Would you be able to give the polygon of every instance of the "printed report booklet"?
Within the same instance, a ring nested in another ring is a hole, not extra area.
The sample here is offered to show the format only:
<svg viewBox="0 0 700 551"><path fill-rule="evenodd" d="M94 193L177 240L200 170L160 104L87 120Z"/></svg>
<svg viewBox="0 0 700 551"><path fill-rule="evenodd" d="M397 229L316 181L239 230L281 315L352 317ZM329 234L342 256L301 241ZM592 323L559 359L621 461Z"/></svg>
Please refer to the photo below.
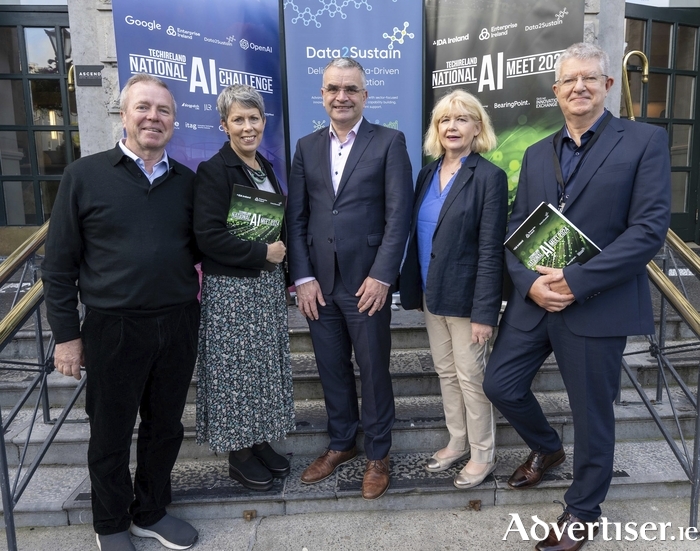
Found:
<svg viewBox="0 0 700 551"><path fill-rule="evenodd" d="M554 206L543 201L503 244L529 269L535 270L537 265L556 268L563 268L574 263L584 263L601 251L598 247Z"/></svg>
<svg viewBox="0 0 700 551"><path fill-rule="evenodd" d="M283 195L272 193L241 185L234 185L227 221L228 228L231 233L244 240L264 242L269 244L279 240L281 233L283 219L284 215L285 199Z"/></svg>

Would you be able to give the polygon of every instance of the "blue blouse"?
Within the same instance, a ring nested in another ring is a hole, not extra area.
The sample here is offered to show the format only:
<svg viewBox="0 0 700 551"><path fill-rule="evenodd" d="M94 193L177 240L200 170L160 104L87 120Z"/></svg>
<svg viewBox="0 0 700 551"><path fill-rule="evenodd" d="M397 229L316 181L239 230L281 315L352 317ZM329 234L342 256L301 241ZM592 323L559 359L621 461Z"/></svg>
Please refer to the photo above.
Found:
<svg viewBox="0 0 700 551"><path fill-rule="evenodd" d="M420 267L423 291L425 292L429 266L432 250L432 239L442 207L458 171L453 175L443 190L440 192L440 170L443 162L441 159L425 193L418 213L416 229L418 257ZM467 157L460 158L462 165Z"/></svg>

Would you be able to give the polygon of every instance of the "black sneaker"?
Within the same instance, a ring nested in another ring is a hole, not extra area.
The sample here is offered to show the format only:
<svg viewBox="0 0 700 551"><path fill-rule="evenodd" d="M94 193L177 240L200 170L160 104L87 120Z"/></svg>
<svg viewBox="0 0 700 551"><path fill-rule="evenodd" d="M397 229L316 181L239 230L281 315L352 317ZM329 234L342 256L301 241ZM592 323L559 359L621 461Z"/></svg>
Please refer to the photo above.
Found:
<svg viewBox="0 0 700 551"><path fill-rule="evenodd" d="M289 475L290 471L290 462L285 456L278 454L266 441L259 444L255 444L252 448L252 452L269 471L274 478L283 478Z"/></svg>
<svg viewBox="0 0 700 551"><path fill-rule="evenodd" d="M240 483L245 487L253 490L264 491L269 490L273 485L273 477L270 471L262 464L260 460L256 457L247 448L248 454L242 454L241 451L229 453L229 476ZM245 459L241 459L241 455L245 455Z"/></svg>

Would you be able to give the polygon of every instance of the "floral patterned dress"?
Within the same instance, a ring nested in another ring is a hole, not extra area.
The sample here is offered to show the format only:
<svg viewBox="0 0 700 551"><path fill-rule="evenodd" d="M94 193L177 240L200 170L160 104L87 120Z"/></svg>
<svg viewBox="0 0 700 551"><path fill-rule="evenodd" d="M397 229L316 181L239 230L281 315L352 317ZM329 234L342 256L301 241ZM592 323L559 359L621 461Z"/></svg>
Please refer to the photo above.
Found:
<svg viewBox="0 0 700 551"><path fill-rule="evenodd" d="M284 275L280 268L272 272L263 271L260 277L237 277L204 274L202 290L202 319L200 328L197 367L198 382L196 404L196 439L199 444L207 442L213 451L222 453L249 447L257 443L284 438L289 431L295 428L294 408Z"/></svg>

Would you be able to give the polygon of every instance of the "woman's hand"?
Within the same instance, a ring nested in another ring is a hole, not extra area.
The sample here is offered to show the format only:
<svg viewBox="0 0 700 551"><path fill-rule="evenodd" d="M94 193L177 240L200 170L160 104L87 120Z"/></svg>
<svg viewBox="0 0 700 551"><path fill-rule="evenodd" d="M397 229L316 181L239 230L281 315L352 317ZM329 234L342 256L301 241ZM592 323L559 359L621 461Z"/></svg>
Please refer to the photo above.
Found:
<svg viewBox="0 0 700 551"><path fill-rule="evenodd" d="M489 341L493 334L493 327L488 325L471 322L472 336L472 343L483 345Z"/></svg>
<svg viewBox="0 0 700 551"><path fill-rule="evenodd" d="M274 264L278 264L282 262L285 256L286 252L286 247L282 241L278 241L267 245L267 251L266 260Z"/></svg>

